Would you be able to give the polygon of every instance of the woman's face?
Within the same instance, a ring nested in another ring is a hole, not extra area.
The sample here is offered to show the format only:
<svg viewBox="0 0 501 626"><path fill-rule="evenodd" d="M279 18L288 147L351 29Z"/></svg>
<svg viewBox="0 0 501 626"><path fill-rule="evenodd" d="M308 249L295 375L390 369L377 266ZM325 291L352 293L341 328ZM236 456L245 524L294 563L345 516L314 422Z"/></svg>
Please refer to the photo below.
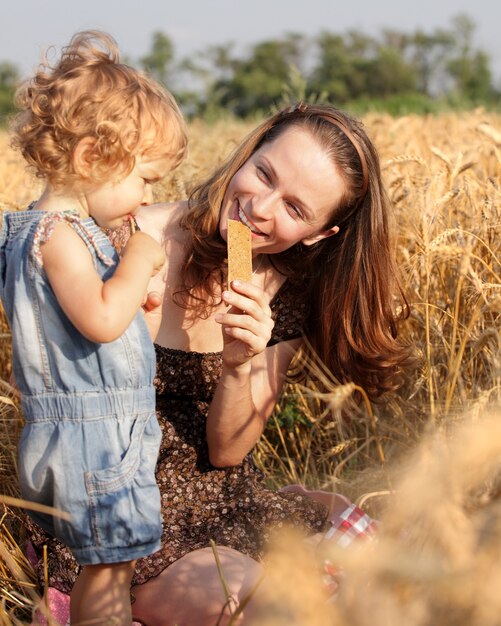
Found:
<svg viewBox="0 0 501 626"><path fill-rule="evenodd" d="M227 219L233 219L241 221L251 228L253 254L270 254L282 252L299 242L309 245L338 232L338 228L323 229L345 193L345 184L331 159L309 131L301 127L294 126L282 132L275 140L263 144L234 175L227 189L222 205L219 228L223 239L227 240Z"/></svg>

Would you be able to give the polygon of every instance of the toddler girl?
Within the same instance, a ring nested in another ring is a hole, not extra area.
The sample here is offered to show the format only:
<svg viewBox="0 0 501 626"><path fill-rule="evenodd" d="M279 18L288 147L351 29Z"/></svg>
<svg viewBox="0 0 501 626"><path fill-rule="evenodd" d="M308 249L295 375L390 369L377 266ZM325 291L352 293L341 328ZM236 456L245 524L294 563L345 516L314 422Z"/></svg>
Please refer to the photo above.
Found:
<svg viewBox="0 0 501 626"><path fill-rule="evenodd" d="M44 529L66 544L84 567L71 597L71 623L114 617L120 624L131 623L129 586L135 560L159 549L161 533L160 502L154 472L161 433L155 415L153 380L155 368L154 350L141 309L149 279L164 265L162 246L151 237L138 231L130 239L119 258L102 228L114 230L151 199L151 185L177 166L186 150L185 126L175 101L163 87L137 70L120 63L115 41L103 32L89 31L75 35L54 66L43 65L18 94L21 110L13 124L13 144L46 185L42 196L25 211L5 213L0 238L0 293L12 332L14 377L21 394L25 425L19 445L19 474L23 499L54 507L70 515L52 516L32 511L30 515Z"/></svg>

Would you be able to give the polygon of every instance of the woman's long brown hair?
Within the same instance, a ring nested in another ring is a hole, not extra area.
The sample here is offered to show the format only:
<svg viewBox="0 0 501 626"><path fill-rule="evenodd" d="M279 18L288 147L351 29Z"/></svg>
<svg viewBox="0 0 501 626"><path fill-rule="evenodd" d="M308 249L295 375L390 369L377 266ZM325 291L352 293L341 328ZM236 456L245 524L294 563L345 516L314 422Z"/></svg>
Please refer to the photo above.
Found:
<svg viewBox="0 0 501 626"><path fill-rule="evenodd" d="M400 372L408 360L408 349L397 340L398 321L408 315L408 305L398 277L389 222L389 202L383 186L378 155L361 124L343 112L326 105L296 105L273 116L264 122L247 137L223 166L216 171L210 179L196 188L190 196L188 211L181 224L189 233L189 245L183 269L184 284L176 296L177 303L186 307L195 301L198 315L209 314L211 304L217 303L225 275L226 245L219 233L219 214L225 192L232 177L256 150L293 126L305 128L332 159L346 184L346 194L324 228L339 226L339 233L309 246L299 243L279 254L269 256L269 260L291 283L308 303L308 311L303 330L306 338L305 353L313 351L340 382L352 381L364 388L370 398L374 399L397 386Z"/></svg>

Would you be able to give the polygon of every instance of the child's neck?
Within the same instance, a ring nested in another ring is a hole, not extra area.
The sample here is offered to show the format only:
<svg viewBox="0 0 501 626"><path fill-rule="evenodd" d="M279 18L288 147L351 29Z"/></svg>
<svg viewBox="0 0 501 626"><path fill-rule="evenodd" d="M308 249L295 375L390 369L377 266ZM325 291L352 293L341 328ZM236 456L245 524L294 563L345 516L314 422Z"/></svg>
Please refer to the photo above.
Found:
<svg viewBox="0 0 501 626"><path fill-rule="evenodd" d="M50 185L47 185L44 191L39 199L36 203L34 208L37 210L50 211L56 212L74 210L83 218L89 217L89 213L85 197L83 194L72 193L67 191L54 190Z"/></svg>

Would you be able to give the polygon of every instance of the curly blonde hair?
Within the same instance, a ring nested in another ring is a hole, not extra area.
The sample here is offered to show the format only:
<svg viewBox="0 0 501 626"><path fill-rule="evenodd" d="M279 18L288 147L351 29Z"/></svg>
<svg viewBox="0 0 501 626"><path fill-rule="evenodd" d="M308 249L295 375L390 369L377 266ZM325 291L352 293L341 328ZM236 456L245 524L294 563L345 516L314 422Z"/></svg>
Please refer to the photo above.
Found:
<svg viewBox="0 0 501 626"><path fill-rule="evenodd" d="M185 155L187 143L186 127L181 113L172 95L162 86L146 74L121 63L117 44L111 36L101 31L85 31L75 34L69 44L63 48L58 62L52 67L45 57L36 74L19 88L16 98L20 111L12 122L12 145L19 150L37 177L45 179L55 188L74 188L90 182L97 185L113 177L127 176L133 169L137 155L147 155L153 158L169 158L172 162L172 168L176 167ZM74 162L73 155L78 143L85 138L92 138L88 171L83 172Z"/></svg>

